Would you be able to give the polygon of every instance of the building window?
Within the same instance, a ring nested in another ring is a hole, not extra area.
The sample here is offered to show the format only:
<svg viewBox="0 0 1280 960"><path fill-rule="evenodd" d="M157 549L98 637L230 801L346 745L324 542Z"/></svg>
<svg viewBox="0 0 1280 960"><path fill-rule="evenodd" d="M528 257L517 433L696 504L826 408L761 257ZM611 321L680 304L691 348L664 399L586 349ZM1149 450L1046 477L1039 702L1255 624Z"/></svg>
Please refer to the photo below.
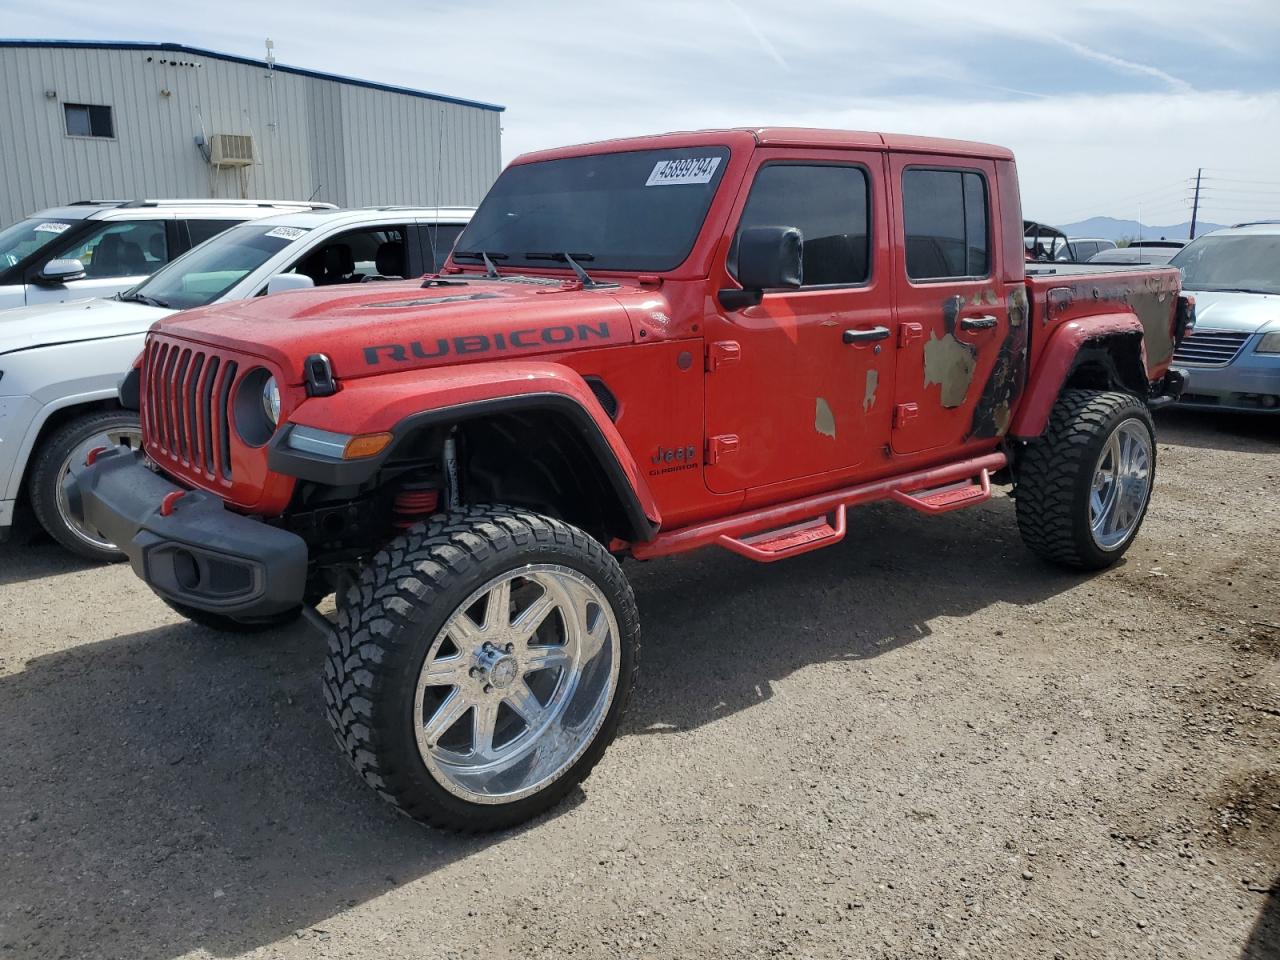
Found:
<svg viewBox="0 0 1280 960"><path fill-rule="evenodd" d="M64 103L64 113L67 136L79 137L114 138L114 130L111 106L107 106Z"/></svg>

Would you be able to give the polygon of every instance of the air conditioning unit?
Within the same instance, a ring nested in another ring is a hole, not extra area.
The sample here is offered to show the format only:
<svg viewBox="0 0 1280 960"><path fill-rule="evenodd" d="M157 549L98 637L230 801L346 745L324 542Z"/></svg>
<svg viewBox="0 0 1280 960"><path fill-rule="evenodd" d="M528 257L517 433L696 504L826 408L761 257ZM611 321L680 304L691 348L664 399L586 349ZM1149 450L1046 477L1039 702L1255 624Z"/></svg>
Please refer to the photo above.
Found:
<svg viewBox="0 0 1280 960"><path fill-rule="evenodd" d="M235 134L215 134L211 136L209 161L212 166L220 168L242 167L251 165L255 162L253 137L249 135Z"/></svg>

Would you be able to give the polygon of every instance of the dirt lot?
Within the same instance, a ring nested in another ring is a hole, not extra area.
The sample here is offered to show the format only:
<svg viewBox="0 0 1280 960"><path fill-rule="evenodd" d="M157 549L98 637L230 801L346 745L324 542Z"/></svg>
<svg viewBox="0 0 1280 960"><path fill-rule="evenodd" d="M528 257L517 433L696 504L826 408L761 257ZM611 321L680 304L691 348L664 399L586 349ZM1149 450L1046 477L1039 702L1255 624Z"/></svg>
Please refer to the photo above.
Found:
<svg viewBox="0 0 1280 960"><path fill-rule="evenodd" d="M124 567L88 568L45 544L0 547L0 957L200 957L1048 957L1274 958L1280 956L1280 424L1179 414L1162 416L1158 491L1143 534L1123 565L1100 576L1068 576L1034 562L1019 544L1008 498L936 519L884 505L854 513L845 544L768 568L717 551L632 567L646 632L643 680L623 733L581 792L549 817L512 833L470 840L424 830L387 810L342 763L321 716L319 635L302 625L259 639L225 638L177 620Z"/></svg>

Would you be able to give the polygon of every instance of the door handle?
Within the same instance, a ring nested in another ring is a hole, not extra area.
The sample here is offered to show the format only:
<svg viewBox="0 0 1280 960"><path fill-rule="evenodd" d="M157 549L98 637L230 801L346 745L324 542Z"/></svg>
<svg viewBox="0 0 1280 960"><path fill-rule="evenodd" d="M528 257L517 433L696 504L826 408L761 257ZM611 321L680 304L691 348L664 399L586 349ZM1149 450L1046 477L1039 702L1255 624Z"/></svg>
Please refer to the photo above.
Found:
<svg viewBox="0 0 1280 960"><path fill-rule="evenodd" d="M862 344L882 340L888 338L891 332L889 328L882 326L878 326L869 328L843 331L842 340L844 344Z"/></svg>
<svg viewBox="0 0 1280 960"><path fill-rule="evenodd" d="M990 315L982 315L984 316L968 317L960 319L960 326L962 330L976 331L994 328L998 322L997 317Z"/></svg>

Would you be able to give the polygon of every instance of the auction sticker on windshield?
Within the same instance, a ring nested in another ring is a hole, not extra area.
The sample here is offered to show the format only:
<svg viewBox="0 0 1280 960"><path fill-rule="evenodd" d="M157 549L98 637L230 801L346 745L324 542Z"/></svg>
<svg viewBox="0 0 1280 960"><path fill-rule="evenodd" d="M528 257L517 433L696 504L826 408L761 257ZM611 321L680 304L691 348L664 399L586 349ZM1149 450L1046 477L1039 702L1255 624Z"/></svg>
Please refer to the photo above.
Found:
<svg viewBox="0 0 1280 960"><path fill-rule="evenodd" d="M266 237L283 239L288 240L295 240L304 235L307 231L306 229L293 227L281 226L273 229L265 234Z"/></svg>
<svg viewBox="0 0 1280 960"><path fill-rule="evenodd" d="M657 161L644 186L688 184L708 184L720 164L721 156Z"/></svg>
<svg viewBox="0 0 1280 960"><path fill-rule="evenodd" d="M70 224L59 222L44 222L33 226L34 232L46 232L59 234L69 229Z"/></svg>

